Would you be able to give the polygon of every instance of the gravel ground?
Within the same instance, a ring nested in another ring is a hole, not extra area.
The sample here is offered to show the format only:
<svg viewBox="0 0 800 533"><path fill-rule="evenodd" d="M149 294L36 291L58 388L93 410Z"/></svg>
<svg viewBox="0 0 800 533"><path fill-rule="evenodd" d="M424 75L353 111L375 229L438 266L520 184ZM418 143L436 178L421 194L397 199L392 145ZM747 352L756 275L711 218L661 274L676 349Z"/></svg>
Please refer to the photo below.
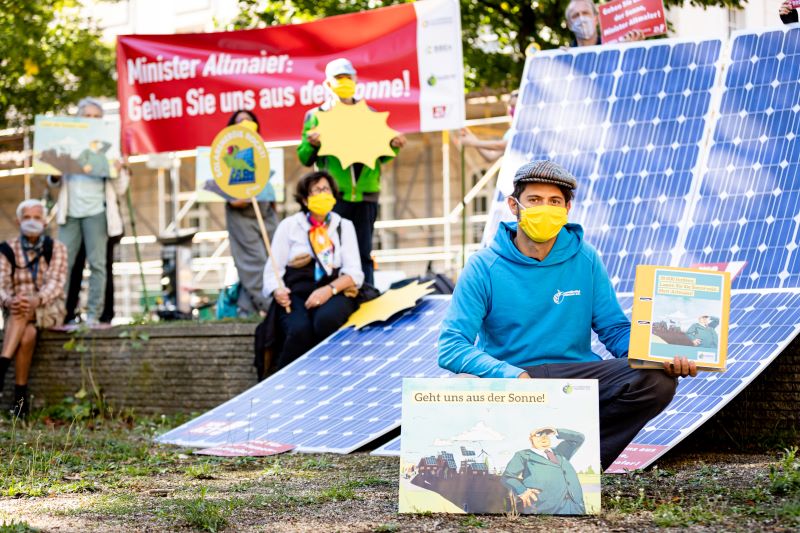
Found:
<svg viewBox="0 0 800 533"><path fill-rule="evenodd" d="M800 482L793 489L791 476L788 491L776 491L769 468L790 475L800 470L798 463L780 462L778 455L686 455L664 459L656 469L641 473L603 477L603 511L599 516L584 517L433 515L398 515L397 510L397 459L372 457L363 452L346 456L296 454L245 461L202 458L180 454L178 450L139 443L148 453L114 474L99 475L80 470L63 476L67 481L91 481L76 494L52 489L43 496L0 497L0 522L14 520L44 531L173 531L177 530L301 532L424 531L460 532L465 531L643 531L692 529L698 531L800 531Z"/></svg>

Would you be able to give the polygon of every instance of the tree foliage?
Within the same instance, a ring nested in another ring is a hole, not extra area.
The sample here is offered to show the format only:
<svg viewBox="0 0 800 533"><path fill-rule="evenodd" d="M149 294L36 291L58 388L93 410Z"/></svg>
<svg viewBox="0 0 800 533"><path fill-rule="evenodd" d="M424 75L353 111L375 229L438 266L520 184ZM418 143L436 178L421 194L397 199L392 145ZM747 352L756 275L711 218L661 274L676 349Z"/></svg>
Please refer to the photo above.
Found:
<svg viewBox="0 0 800 533"><path fill-rule="evenodd" d="M525 50L531 45L544 49L568 45L572 37L565 24L564 13L568 0L539 0L516 2L505 0L460 0L466 84L468 91L507 90L518 87L524 63ZM239 0L240 14L234 24L234 28L252 28L308 21L319 18L381 7L406 2L406 0ZM677 7L683 5L741 7L746 0L665 0L665 7Z"/></svg>
<svg viewBox="0 0 800 533"><path fill-rule="evenodd" d="M110 96L115 94L114 50L101 42L99 31L86 20L79 16L80 4L75 1L0 0L0 127L18 126L29 122L35 114L51 111L61 111L84 96Z"/></svg>

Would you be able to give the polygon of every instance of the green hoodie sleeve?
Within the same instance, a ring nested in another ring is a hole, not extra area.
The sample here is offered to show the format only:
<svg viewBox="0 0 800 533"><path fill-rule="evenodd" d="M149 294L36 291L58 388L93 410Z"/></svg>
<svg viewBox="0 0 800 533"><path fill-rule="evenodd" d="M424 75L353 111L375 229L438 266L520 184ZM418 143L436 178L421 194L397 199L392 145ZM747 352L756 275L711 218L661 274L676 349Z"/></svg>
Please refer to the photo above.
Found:
<svg viewBox="0 0 800 533"><path fill-rule="evenodd" d="M306 166L311 166L315 164L317 160L317 155L319 148L311 145L307 138L308 131L318 125L318 120L314 111L308 113L304 124L301 141L297 148L298 157L301 163Z"/></svg>

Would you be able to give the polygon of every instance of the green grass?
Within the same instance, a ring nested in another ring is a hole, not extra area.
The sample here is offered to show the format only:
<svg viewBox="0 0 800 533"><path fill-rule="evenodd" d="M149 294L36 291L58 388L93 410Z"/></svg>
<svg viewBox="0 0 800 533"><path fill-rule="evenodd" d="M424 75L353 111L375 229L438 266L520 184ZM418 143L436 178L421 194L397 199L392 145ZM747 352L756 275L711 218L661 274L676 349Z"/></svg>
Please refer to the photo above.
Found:
<svg viewBox="0 0 800 533"><path fill-rule="evenodd" d="M214 479L216 477L213 475L214 469L211 464L207 463L200 463L202 464L192 465L186 468L186 475L192 478L200 480Z"/></svg>
<svg viewBox="0 0 800 533"><path fill-rule="evenodd" d="M26 522L18 522L13 520L9 522L4 521L0 525L0 533L31 533L40 531L41 530L32 527Z"/></svg>
<svg viewBox="0 0 800 533"><path fill-rule="evenodd" d="M671 503L659 505L653 513L654 523L661 527L687 527L693 525L708 525L716 523L720 520L720 515L717 513L700 505L695 504L690 506L684 503Z"/></svg>
<svg viewBox="0 0 800 533"><path fill-rule="evenodd" d="M800 495L800 457L798 457L798 448L797 446L785 450L778 464L770 466L769 480L770 478L770 489L773 494L790 496L795 495Z"/></svg>
<svg viewBox="0 0 800 533"><path fill-rule="evenodd" d="M178 524L213 533L220 531L227 526L229 517L236 509L242 505L242 501L238 499L216 500L207 499L206 491L204 487L198 496L193 498L177 498L167 501L159 512L159 515Z"/></svg>

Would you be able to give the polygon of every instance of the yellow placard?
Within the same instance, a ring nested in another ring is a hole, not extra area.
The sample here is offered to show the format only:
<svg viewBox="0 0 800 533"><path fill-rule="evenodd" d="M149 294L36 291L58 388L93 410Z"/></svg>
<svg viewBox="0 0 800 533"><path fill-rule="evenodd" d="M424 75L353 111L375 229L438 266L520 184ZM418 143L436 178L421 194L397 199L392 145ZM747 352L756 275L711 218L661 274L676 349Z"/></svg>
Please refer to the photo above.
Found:
<svg viewBox="0 0 800 533"><path fill-rule="evenodd" d="M391 140L400 133L387 126L388 112L376 112L370 109L363 99L352 105L338 104L326 111L321 111L316 114L318 125L309 132L319 133L321 146L318 152L319 156L330 155L339 159L344 169L357 162L374 169L378 158L385 156L393 156L394 152L390 146Z"/></svg>
<svg viewBox="0 0 800 533"><path fill-rule="evenodd" d="M238 124L224 128L216 136L211 146L210 158L212 175L220 189L231 197L242 199L248 199L257 195L267 184L270 172L268 151L256 129L256 125L249 121L244 121Z"/></svg>
<svg viewBox="0 0 800 533"><path fill-rule="evenodd" d="M661 368L664 361L671 361L674 356L685 356L697 364L698 370L713 371L722 371L726 370L730 301L730 273L688 268L638 265L636 271L629 351L628 357L631 368ZM705 348L692 330L719 330L714 336L714 348ZM702 315L711 315L710 307L718 309L713 320L707 324L693 324ZM697 281L709 278L717 278L716 283L706 284Z"/></svg>
<svg viewBox="0 0 800 533"><path fill-rule="evenodd" d="M343 325L341 329L352 326L356 329L360 329L369 324L375 322L388 320L393 315L403 310L414 307L418 299L434 291L430 287L434 281L429 281L421 284L415 281L403 287L390 290L373 300L364 303L350 316L348 321Z"/></svg>

